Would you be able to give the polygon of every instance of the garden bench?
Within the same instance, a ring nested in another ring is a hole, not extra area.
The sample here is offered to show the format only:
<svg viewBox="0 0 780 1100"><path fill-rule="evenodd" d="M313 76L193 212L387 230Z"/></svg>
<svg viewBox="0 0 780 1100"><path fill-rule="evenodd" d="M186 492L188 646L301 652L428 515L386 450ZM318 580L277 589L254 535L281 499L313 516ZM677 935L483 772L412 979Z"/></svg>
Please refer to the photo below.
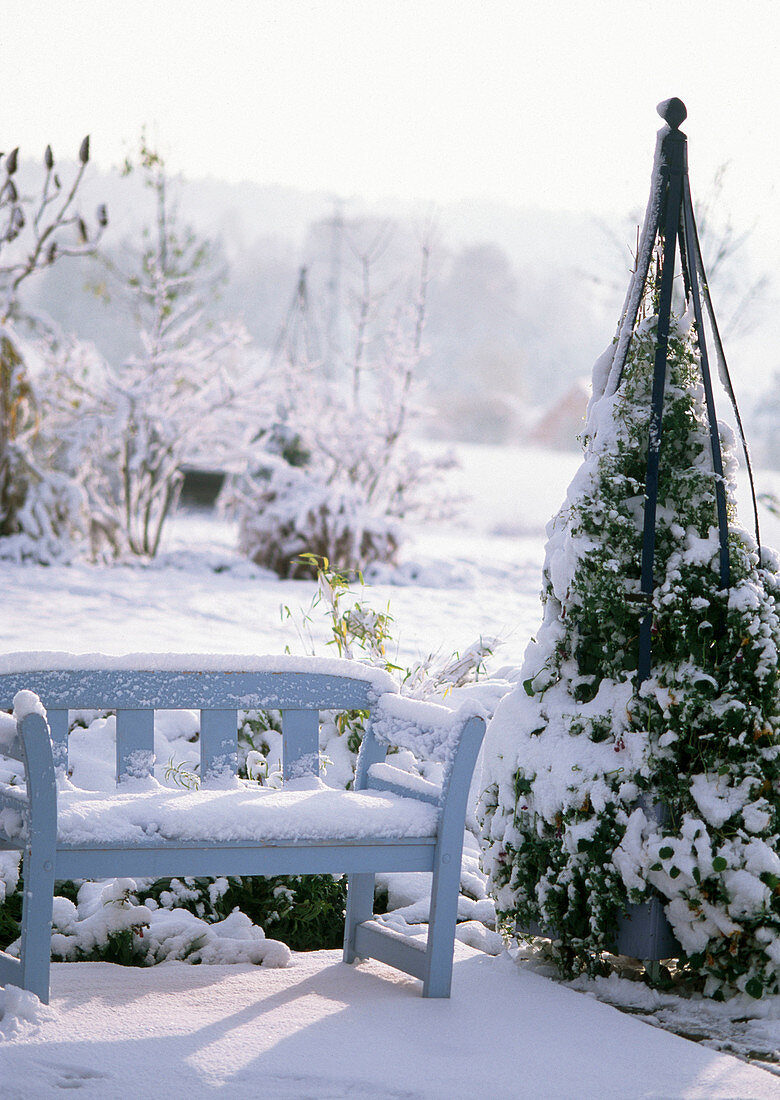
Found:
<svg viewBox="0 0 780 1100"><path fill-rule="evenodd" d="M0 657L0 709L14 708L16 724L10 743L0 745L0 753L17 760L25 781L0 782L0 849L23 851L24 898L19 960L0 951L0 982L22 986L48 1003L52 907L55 880L131 877L259 875L347 873L348 881L344 960L373 957L422 980L424 997L448 997L450 990L465 813L471 777L484 731L482 717L400 697L389 674L352 661L309 658L179 657L168 654L124 657L19 654ZM68 777L69 712L75 710L116 711L116 790L91 792L74 786ZM154 710L200 710L200 790L172 789L154 780ZM374 918L374 885L377 872L428 871L433 873L428 942L392 931ZM282 712L283 782L280 790L237 778L237 712L248 708ZM329 788L318 778L320 711L369 711L352 791ZM406 748L444 763L441 788L385 761L390 747Z"/></svg>

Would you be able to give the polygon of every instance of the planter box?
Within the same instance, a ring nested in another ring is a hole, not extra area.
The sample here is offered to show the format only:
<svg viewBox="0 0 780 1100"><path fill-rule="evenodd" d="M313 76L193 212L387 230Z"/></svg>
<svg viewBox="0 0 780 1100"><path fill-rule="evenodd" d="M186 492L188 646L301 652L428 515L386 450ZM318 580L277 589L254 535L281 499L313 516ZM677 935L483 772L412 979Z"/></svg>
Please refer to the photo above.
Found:
<svg viewBox="0 0 780 1100"><path fill-rule="evenodd" d="M612 953L631 957L647 962L679 957L682 949L673 934L659 898L654 898L647 902L629 905L624 915L619 918L616 941L609 948ZM555 929L544 929L533 923L526 927L516 926L516 933L556 938Z"/></svg>
<svg viewBox="0 0 780 1100"><path fill-rule="evenodd" d="M653 897L649 901L637 904L629 904L624 914L619 917L616 941L609 949L614 954L627 956L648 962L656 962L662 959L679 958L682 952L681 946L674 936L663 909L661 898ZM651 791L639 796L637 804L651 821L662 825L668 818L668 807L657 801ZM525 928L516 927L516 932L555 938L555 929L542 929L539 925L533 924Z"/></svg>
<svg viewBox="0 0 780 1100"><path fill-rule="evenodd" d="M647 902L628 906L626 913L619 918L615 953L640 959L644 961L657 961L661 959L679 957L681 948L664 913L661 901L656 897Z"/></svg>

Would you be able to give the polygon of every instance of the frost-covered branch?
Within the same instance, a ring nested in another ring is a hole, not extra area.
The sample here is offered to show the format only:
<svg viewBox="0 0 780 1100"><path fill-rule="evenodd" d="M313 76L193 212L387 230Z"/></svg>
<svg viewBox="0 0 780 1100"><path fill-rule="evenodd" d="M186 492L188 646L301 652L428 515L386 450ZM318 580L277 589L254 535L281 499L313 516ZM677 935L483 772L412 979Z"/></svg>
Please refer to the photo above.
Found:
<svg viewBox="0 0 780 1100"><path fill-rule="evenodd" d="M102 203L97 209L95 228L91 231L74 205L89 159L89 137L85 137L79 149L79 164L69 187L64 187L57 171L51 147L47 146L44 156L44 177L39 196L20 195L16 181L19 162L18 147L4 157L5 178L0 185L0 286L1 290L0 321L5 324L15 314L18 304L18 291L22 282L36 272L51 265L61 256L79 256L93 253L108 222L107 209Z"/></svg>

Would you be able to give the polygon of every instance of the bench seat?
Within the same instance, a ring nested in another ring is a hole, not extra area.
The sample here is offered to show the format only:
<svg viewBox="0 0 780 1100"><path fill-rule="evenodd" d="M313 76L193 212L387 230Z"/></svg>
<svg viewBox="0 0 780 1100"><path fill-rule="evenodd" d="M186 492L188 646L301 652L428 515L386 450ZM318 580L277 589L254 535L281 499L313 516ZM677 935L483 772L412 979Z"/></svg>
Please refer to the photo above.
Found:
<svg viewBox="0 0 780 1100"><path fill-rule="evenodd" d="M114 793L94 792L73 788L58 791L57 842L59 848L100 844L141 846L158 842L199 842L211 844L305 844L326 841L338 842L436 838L439 808L413 799L373 790L357 791L329 788L317 779L296 781L315 789L291 790L295 780L280 790L240 781L234 788L191 791L164 787L149 779L136 781L127 779ZM11 837L16 832L7 818L5 833ZM17 836L21 834L24 819L19 815ZM12 807L4 812L14 814Z"/></svg>

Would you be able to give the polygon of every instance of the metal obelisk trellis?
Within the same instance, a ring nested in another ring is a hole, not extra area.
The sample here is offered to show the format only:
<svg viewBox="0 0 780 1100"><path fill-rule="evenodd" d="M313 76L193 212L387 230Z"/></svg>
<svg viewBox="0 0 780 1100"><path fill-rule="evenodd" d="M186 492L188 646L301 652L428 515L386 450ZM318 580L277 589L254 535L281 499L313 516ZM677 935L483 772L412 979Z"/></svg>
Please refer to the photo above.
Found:
<svg viewBox="0 0 780 1100"><path fill-rule="evenodd" d="M707 415L715 485L721 588L730 587L728 521L722 457L705 329L706 316L715 352L719 376L732 405L752 491L756 539L760 553L758 514L751 463L711 299L693 210L687 163L687 136L678 129L688 114L682 101L673 97L657 106L666 124L659 132L650 193L634 271L623 308L609 368L593 398L613 395L620 385L645 292L656 242L660 240L661 258L657 316L657 337L651 398L640 585L645 611L639 627L638 686L651 676L652 656L655 539L662 438L664 400L676 259L679 253L686 303L692 309ZM660 896L641 903L630 903L618 921L613 949L619 954L636 957L657 968L658 960L679 955L680 947L665 916ZM648 791L637 800L647 815L662 821L667 809ZM517 927L520 932L555 936L555 930L532 924Z"/></svg>
<svg viewBox="0 0 780 1100"><path fill-rule="evenodd" d="M642 597L648 606L639 628L638 684L649 678L652 662L652 613L649 606L653 596L656 517L663 422L664 396L676 255L679 250L686 301L692 305L710 435L712 463L715 475L716 508L720 548L719 560L721 588L728 589L730 582L728 527L722 457L704 323L706 313L716 351L720 377L733 408L747 466L753 500L756 540L760 547L757 506L750 459L712 305L693 211L687 161L687 136L678 128L688 115L682 100L674 98L662 102L657 109L666 124L659 132L650 195L636 263L620 323L615 352L605 392L614 392L619 386L645 290L656 241L660 235L662 243L661 277L658 300L657 337L651 403L640 585Z"/></svg>
<svg viewBox="0 0 780 1100"><path fill-rule="evenodd" d="M682 101L674 97L659 104L658 112L667 124L659 131L649 200L634 270L621 317L612 364L604 385L604 394L614 393L619 386L647 284L653 252L659 239L661 248L660 285L658 289L657 331L648 444L640 586L646 610L639 627L638 682L641 686L651 673L656 518L663 423L664 399L676 258L679 253L686 304L692 307L709 428L711 456L715 477L716 511L719 536L719 570L722 589L730 586L728 527L723 465L704 321L708 321L720 377L732 405L744 453L753 499L756 539L760 549L757 506L750 459L710 295L693 211L687 161L687 137L678 129L688 114ZM618 920L616 948L619 953L653 961L676 955L680 951L666 918L659 897L628 906L626 914ZM648 794L641 799L646 813L664 816L664 808Z"/></svg>

